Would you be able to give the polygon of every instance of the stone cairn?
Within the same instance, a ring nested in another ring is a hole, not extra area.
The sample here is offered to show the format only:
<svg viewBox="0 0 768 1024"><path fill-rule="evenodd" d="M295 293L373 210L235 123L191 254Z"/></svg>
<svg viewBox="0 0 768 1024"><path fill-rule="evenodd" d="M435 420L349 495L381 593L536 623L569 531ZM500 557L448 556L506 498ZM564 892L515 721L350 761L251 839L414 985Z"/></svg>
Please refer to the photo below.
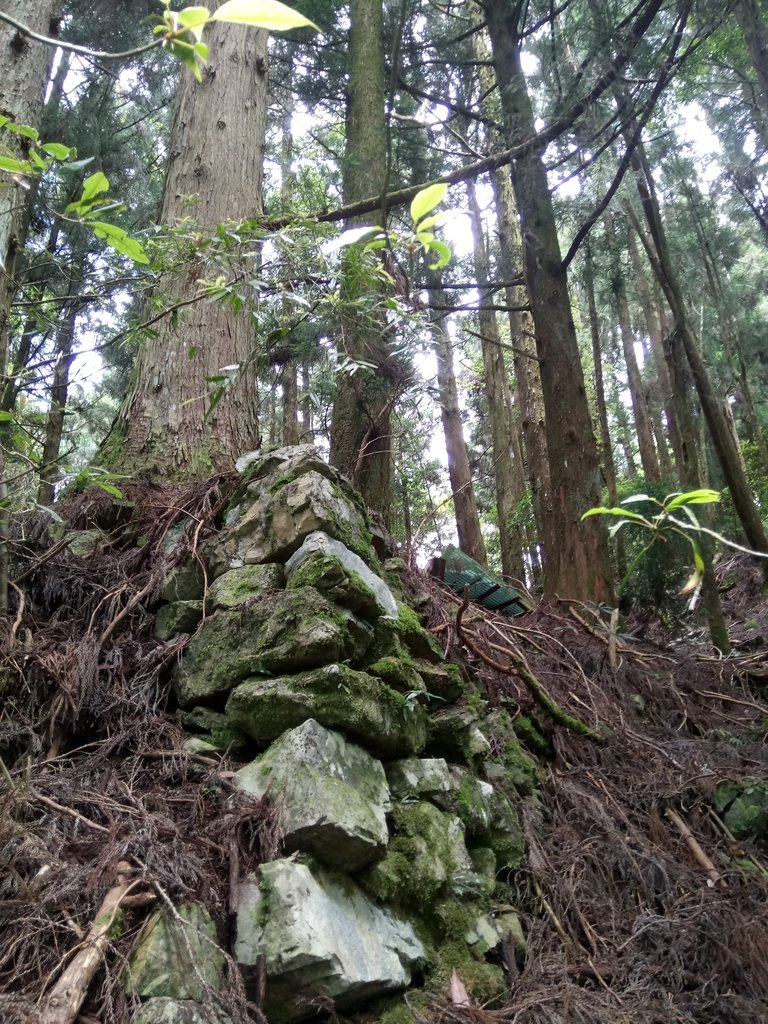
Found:
<svg viewBox="0 0 768 1024"><path fill-rule="evenodd" d="M190 752L228 752L245 763L235 776L236 787L259 798L268 793L279 807L285 854L240 882L234 954L247 985L266 976L264 1011L271 1022L293 1021L315 1014L318 997L347 1012L376 1005L396 1023L407 1007L391 998L413 984L436 994L456 976L471 996L482 1002L503 991L503 972L485 956L494 949L495 964L520 952L524 939L513 905L512 873L524 862L524 844L515 806L523 799L535 802L537 766L519 745L507 712L487 709L460 667L445 661L441 645L402 599L397 559L380 564L361 498L311 445L245 455L237 465L244 481L221 530L202 550L209 582L207 593L199 560L179 564L166 580L156 621L157 638L165 641L185 632L194 634L174 674L173 684ZM226 984L226 961L212 920L203 905L190 903L150 918L126 974L126 987L142 1000L136 1024L228 1024L214 997Z"/></svg>

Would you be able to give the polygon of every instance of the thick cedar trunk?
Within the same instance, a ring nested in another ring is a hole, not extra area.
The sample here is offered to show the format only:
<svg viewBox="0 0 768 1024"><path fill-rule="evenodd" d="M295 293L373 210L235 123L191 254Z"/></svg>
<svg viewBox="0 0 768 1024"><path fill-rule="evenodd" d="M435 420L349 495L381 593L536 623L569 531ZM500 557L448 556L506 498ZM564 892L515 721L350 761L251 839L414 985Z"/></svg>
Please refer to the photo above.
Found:
<svg viewBox="0 0 768 1024"><path fill-rule="evenodd" d="M616 506L618 499L615 466L606 405L599 323L595 297L593 263L591 250L588 243L585 252L584 275L586 289L592 346L597 411L600 431L602 454L602 469L610 504Z"/></svg>
<svg viewBox="0 0 768 1024"><path fill-rule="evenodd" d="M765 145L768 145L768 27L759 0L736 0L732 9L743 35L744 41L757 78L757 87L755 91L755 101L759 104L760 128Z"/></svg>
<svg viewBox="0 0 768 1024"><path fill-rule="evenodd" d="M358 313L345 319L337 343L339 350L352 359L361 359L376 365L377 371L361 370L340 380L332 414L330 454L331 463L353 480L369 506L387 518L389 514L392 464L391 411L397 392L396 369L389 358L388 330L382 317ZM382 193L385 184L387 152L382 0L351 0L350 11L348 101L343 196L345 203ZM354 301L362 296L348 292L347 297ZM365 216L359 223L371 223ZM359 222L352 219L347 228Z"/></svg>
<svg viewBox="0 0 768 1024"><path fill-rule="evenodd" d="M544 421L544 402L531 312L518 308L528 305L529 298L526 287L509 285L504 291L510 310L509 317L517 395L520 410L524 455L520 460L521 468L525 462L533 503L534 517L538 534L530 549L535 568L536 583L540 584L540 549L546 550L554 541L552 535L551 490ZM499 241L499 270L503 280L512 281L517 275L522 262L522 240L509 173L502 169L492 175Z"/></svg>
<svg viewBox="0 0 768 1024"><path fill-rule="evenodd" d="M503 574L517 580L525 580L520 531L512 526L511 517L524 491L523 474L515 475L513 434L515 426L512 420L511 398L508 394L508 375L495 311L486 307L493 301L491 294L481 291L478 317L480 330L485 389L490 421L495 490L502 570ZM489 281L489 265L482 228L482 222L474 182L467 182L468 203L472 221L475 276L478 281Z"/></svg>
<svg viewBox="0 0 768 1024"><path fill-rule="evenodd" d="M737 513L749 545L756 551L768 554L768 540L741 462L739 451L728 428L719 399L710 379L688 316L681 289L669 251L651 173L641 147L637 151L638 162L636 178L644 212L653 244L646 250L675 319L675 336L685 353L714 448Z"/></svg>
<svg viewBox="0 0 768 1024"><path fill-rule="evenodd" d="M147 475L189 479L232 467L238 455L259 445L255 339L248 315L237 315L223 303L198 302L159 322L156 335L146 341L139 355L133 388L123 406L115 430L105 449L106 457ZM190 73L182 75L178 105L172 131L161 222L172 225L181 218L193 216L203 234L210 235L222 221L260 214L262 206L262 176L267 103L267 34L244 26L217 24L211 27L210 60L198 85ZM203 261L187 263L180 278L166 281L159 289L159 300L166 305L198 295L198 280L207 273ZM239 366L232 383L211 412L207 377L221 376L223 367Z"/></svg>
<svg viewBox="0 0 768 1024"><path fill-rule="evenodd" d="M621 261L622 257L617 245L613 226L609 221L606 225L613 265L612 289L616 310L634 418L641 463L645 479L654 482L659 482L661 477L658 460L654 445L652 426L641 375L635 351L625 279Z"/></svg>
<svg viewBox="0 0 768 1024"><path fill-rule="evenodd" d="M533 311L546 414L547 447L553 491L551 545L545 553L545 593L571 599L603 601L612 599L612 581L605 531L597 516L581 522L583 513L600 502L599 462L589 411L578 347L546 171L540 151L533 151L513 164L513 182L523 234L525 274ZM502 0L487 0L485 10L510 146L517 144L535 135L532 109L521 65L521 54L514 13Z"/></svg>
<svg viewBox="0 0 768 1024"><path fill-rule="evenodd" d="M432 327L433 347L437 363L437 382L451 489L460 549L482 564L486 564L487 559L473 487L467 448L463 432L463 426L453 365L453 348L445 314L435 313ZM441 289L439 275L428 271L428 277L437 305L447 305L447 296Z"/></svg>
<svg viewBox="0 0 768 1024"><path fill-rule="evenodd" d="M674 406L672 385L667 360L664 353L664 343L661 318L647 276L647 266L641 259L636 240L637 236L635 230L630 226L628 237L628 246L634 274L635 285L650 341L659 389L659 400L663 410L666 423L666 432L674 459L677 477L680 478L683 458L681 441Z"/></svg>

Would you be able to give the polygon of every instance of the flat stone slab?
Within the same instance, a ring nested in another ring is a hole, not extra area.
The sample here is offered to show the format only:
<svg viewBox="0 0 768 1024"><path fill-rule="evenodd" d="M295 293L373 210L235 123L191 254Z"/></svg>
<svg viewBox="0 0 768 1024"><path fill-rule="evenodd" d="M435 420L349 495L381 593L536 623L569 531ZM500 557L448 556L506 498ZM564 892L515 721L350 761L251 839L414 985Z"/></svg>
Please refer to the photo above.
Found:
<svg viewBox="0 0 768 1024"><path fill-rule="evenodd" d="M263 746L270 744L282 734L311 718L327 728L337 730L375 755L387 758L401 757L420 752L426 742L427 718L424 708L410 704L400 695L375 678L340 663L296 675L273 678L257 678L246 681L233 690L226 705L226 712L233 725Z"/></svg>
<svg viewBox="0 0 768 1024"><path fill-rule="evenodd" d="M265 564L263 565L251 565L229 570L215 580L209 589L208 598L212 610L234 608L253 598L284 588L285 582L285 574L282 564Z"/></svg>
<svg viewBox="0 0 768 1024"><path fill-rule="evenodd" d="M236 960L246 966L255 964L260 954L265 954L267 979L265 1012L270 1021L292 1021L316 1012L306 1001L320 994L330 995L339 1008L351 1009L384 994L404 989L410 983L412 966L426 954L410 923L372 903L350 879L320 871L312 873L307 866L290 860L281 860L262 865L259 878L251 876L242 882L237 920Z"/></svg>
<svg viewBox="0 0 768 1024"><path fill-rule="evenodd" d="M389 790L381 763L337 732L328 730L311 719L300 726L283 734L261 757L236 773L233 781L238 788L260 798L268 791L281 806L281 821L286 851L300 850L311 854L337 871L351 873L369 864L386 846L388 839L386 813L389 808Z"/></svg>

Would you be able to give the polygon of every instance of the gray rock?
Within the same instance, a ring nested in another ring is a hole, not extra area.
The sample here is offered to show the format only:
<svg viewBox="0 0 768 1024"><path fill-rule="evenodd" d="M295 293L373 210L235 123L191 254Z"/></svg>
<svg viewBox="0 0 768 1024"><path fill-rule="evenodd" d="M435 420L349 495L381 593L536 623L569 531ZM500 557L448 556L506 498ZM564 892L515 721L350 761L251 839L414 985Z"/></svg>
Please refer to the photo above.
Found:
<svg viewBox="0 0 768 1024"><path fill-rule="evenodd" d="M208 744L209 748L218 752L233 751L238 751L248 743L248 738L232 726L226 715L209 708L201 707L196 707L189 711L178 711L178 717L185 728L197 730L205 735L191 737L192 740L201 740ZM186 741L184 749L191 749L188 745L190 741Z"/></svg>
<svg viewBox="0 0 768 1024"><path fill-rule="evenodd" d="M177 907L178 919L160 911L153 915L145 926L126 973L125 990L144 998L165 996L175 1000L205 1001L207 991L223 989L225 957L216 940L215 926L206 909L201 904L189 903Z"/></svg>
<svg viewBox="0 0 768 1024"><path fill-rule="evenodd" d="M370 863L386 846L388 833L385 815L389 807L389 792L382 764L356 745L348 742L340 733L327 730L312 719L283 734L262 757L237 772L233 781L238 788L260 798L267 792L281 803L281 827L287 852L298 850L310 853L337 871L352 873Z"/></svg>
<svg viewBox="0 0 768 1024"><path fill-rule="evenodd" d="M285 859L261 866L261 883L252 876L242 884L237 921L236 958L243 965L254 965L260 953L265 955L267 980L265 1013L271 1021L291 1021L314 1012L306 1001L320 994L330 995L340 1009L350 1009L386 993L402 990L410 983L412 966L424 956L424 949L409 923L370 902L350 880L321 871L311 872L308 867Z"/></svg>
<svg viewBox="0 0 768 1024"><path fill-rule="evenodd" d="M165 997L151 998L141 1006L134 1020L134 1024L231 1024L231 1018L218 1009L211 1006L203 1006L197 1003L189 1001L181 1001Z"/></svg>
<svg viewBox="0 0 768 1024"><path fill-rule="evenodd" d="M202 569L200 563L195 559L191 557L186 561L182 562L170 570L167 576L162 590L160 594L161 600L168 602L201 600L203 596L205 583Z"/></svg>
<svg viewBox="0 0 768 1024"><path fill-rule="evenodd" d="M80 557L85 557L94 553L105 538L104 534L98 529L90 530L78 530L67 533L67 548L70 554Z"/></svg>
<svg viewBox="0 0 768 1024"><path fill-rule="evenodd" d="M434 802L442 809L454 814L461 819L465 827L467 835L471 837L485 837L492 822L495 797L494 786L476 777L472 772L457 766L452 766L448 769L450 782L449 789L434 795Z"/></svg>
<svg viewBox="0 0 768 1024"><path fill-rule="evenodd" d="M336 477L338 472L331 468L314 445L308 444L268 449L262 449L244 454L236 461L236 471L251 481L278 474L289 480L311 469L322 471L330 477Z"/></svg>
<svg viewBox="0 0 768 1024"><path fill-rule="evenodd" d="M196 629L202 617L203 609L202 600L190 600L188 601L174 601L173 603L161 606L156 615L154 634L158 639L165 641L183 633L191 633Z"/></svg>
<svg viewBox="0 0 768 1024"><path fill-rule="evenodd" d="M273 591L283 589L285 584L285 573L282 565L276 564L244 566L232 569L217 578L210 587L208 596L212 610L235 608L246 601Z"/></svg>
<svg viewBox="0 0 768 1024"><path fill-rule="evenodd" d="M408 705L404 698L373 677L343 665L335 664L298 675L266 679L251 679L232 691L225 710L232 724L265 747L283 733L312 718L327 728L338 730L376 755L391 758L417 753L425 744L427 717L422 707Z"/></svg>
<svg viewBox="0 0 768 1024"><path fill-rule="evenodd" d="M386 774L392 795L396 799L415 797L431 798L436 794L449 793L452 787L452 781L447 762L441 758L420 759L416 758L408 758L392 762L386 766Z"/></svg>
<svg viewBox="0 0 768 1024"><path fill-rule="evenodd" d="M370 544L370 537L363 514L353 499L338 482L328 478L329 468L321 464L324 472L314 469L284 483L278 479L270 486L270 478L248 486L255 499L242 513L235 524L205 546L205 557L214 577L237 564L256 564L284 561L299 548L306 536L319 530L339 540L368 560L373 560Z"/></svg>
<svg viewBox="0 0 768 1024"><path fill-rule="evenodd" d="M288 586L313 585L333 600L364 616L376 618L380 615L397 616L398 612L396 600L387 584L369 568L364 561L341 542L320 531L316 531L305 538L301 546L289 559L285 567Z"/></svg>
<svg viewBox="0 0 768 1024"><path fill-rule="evenodd" d="M269 675L290 672L359 657L365 633L353 627L350 620L311 587L299 590L277 592L235 609L214 612L205 622L189 646L174 675L174 685L181 707L209 701L216 696L227 693L246 678L261 673Z"/></svg>

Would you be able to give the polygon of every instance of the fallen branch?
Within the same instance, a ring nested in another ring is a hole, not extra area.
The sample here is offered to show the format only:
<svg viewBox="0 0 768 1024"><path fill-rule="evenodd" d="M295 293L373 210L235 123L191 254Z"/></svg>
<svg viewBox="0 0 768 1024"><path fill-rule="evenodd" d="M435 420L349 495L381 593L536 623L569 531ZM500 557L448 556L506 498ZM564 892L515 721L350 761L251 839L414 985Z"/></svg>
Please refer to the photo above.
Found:
<svg viewBox="0 0 768 1024"><path fill-rule="evenodd" d="M137 881L130 879L133 869L126 861L117 863L117 883L107 892L87 935L75 957L59 978L48 995L40 1016L40 1024L73 1024L85 999L89 987L105 955L110 939L110 933L121 904Z"/></svg>
<svg viewBox="0 0 768 1024"><path fill-rule="evenodd" d="M695 859L706 872L712 886L719 884L723 887L727 887L727 883L713 862L704 851L683 819L673 809L668 807L665 812L665 816L677 829L685 840Z"/></svg>
<svg viewBox="0 0 768 1024"><path fill-rule="evenodd" d="M504 651L512 664L512 668L504 665L487 655L475 644L471 641L462 628L462 618L469 605L469 588L465 586L463 600L456 617L456 629L458 637L473 654L490 667L505 675L515 675L523 682L538 705L558 724L569 730L586 736L598 742L602 741L601 735L579 719L567 713L553 700L533 673L522 655L510 649Z"/></svg>

